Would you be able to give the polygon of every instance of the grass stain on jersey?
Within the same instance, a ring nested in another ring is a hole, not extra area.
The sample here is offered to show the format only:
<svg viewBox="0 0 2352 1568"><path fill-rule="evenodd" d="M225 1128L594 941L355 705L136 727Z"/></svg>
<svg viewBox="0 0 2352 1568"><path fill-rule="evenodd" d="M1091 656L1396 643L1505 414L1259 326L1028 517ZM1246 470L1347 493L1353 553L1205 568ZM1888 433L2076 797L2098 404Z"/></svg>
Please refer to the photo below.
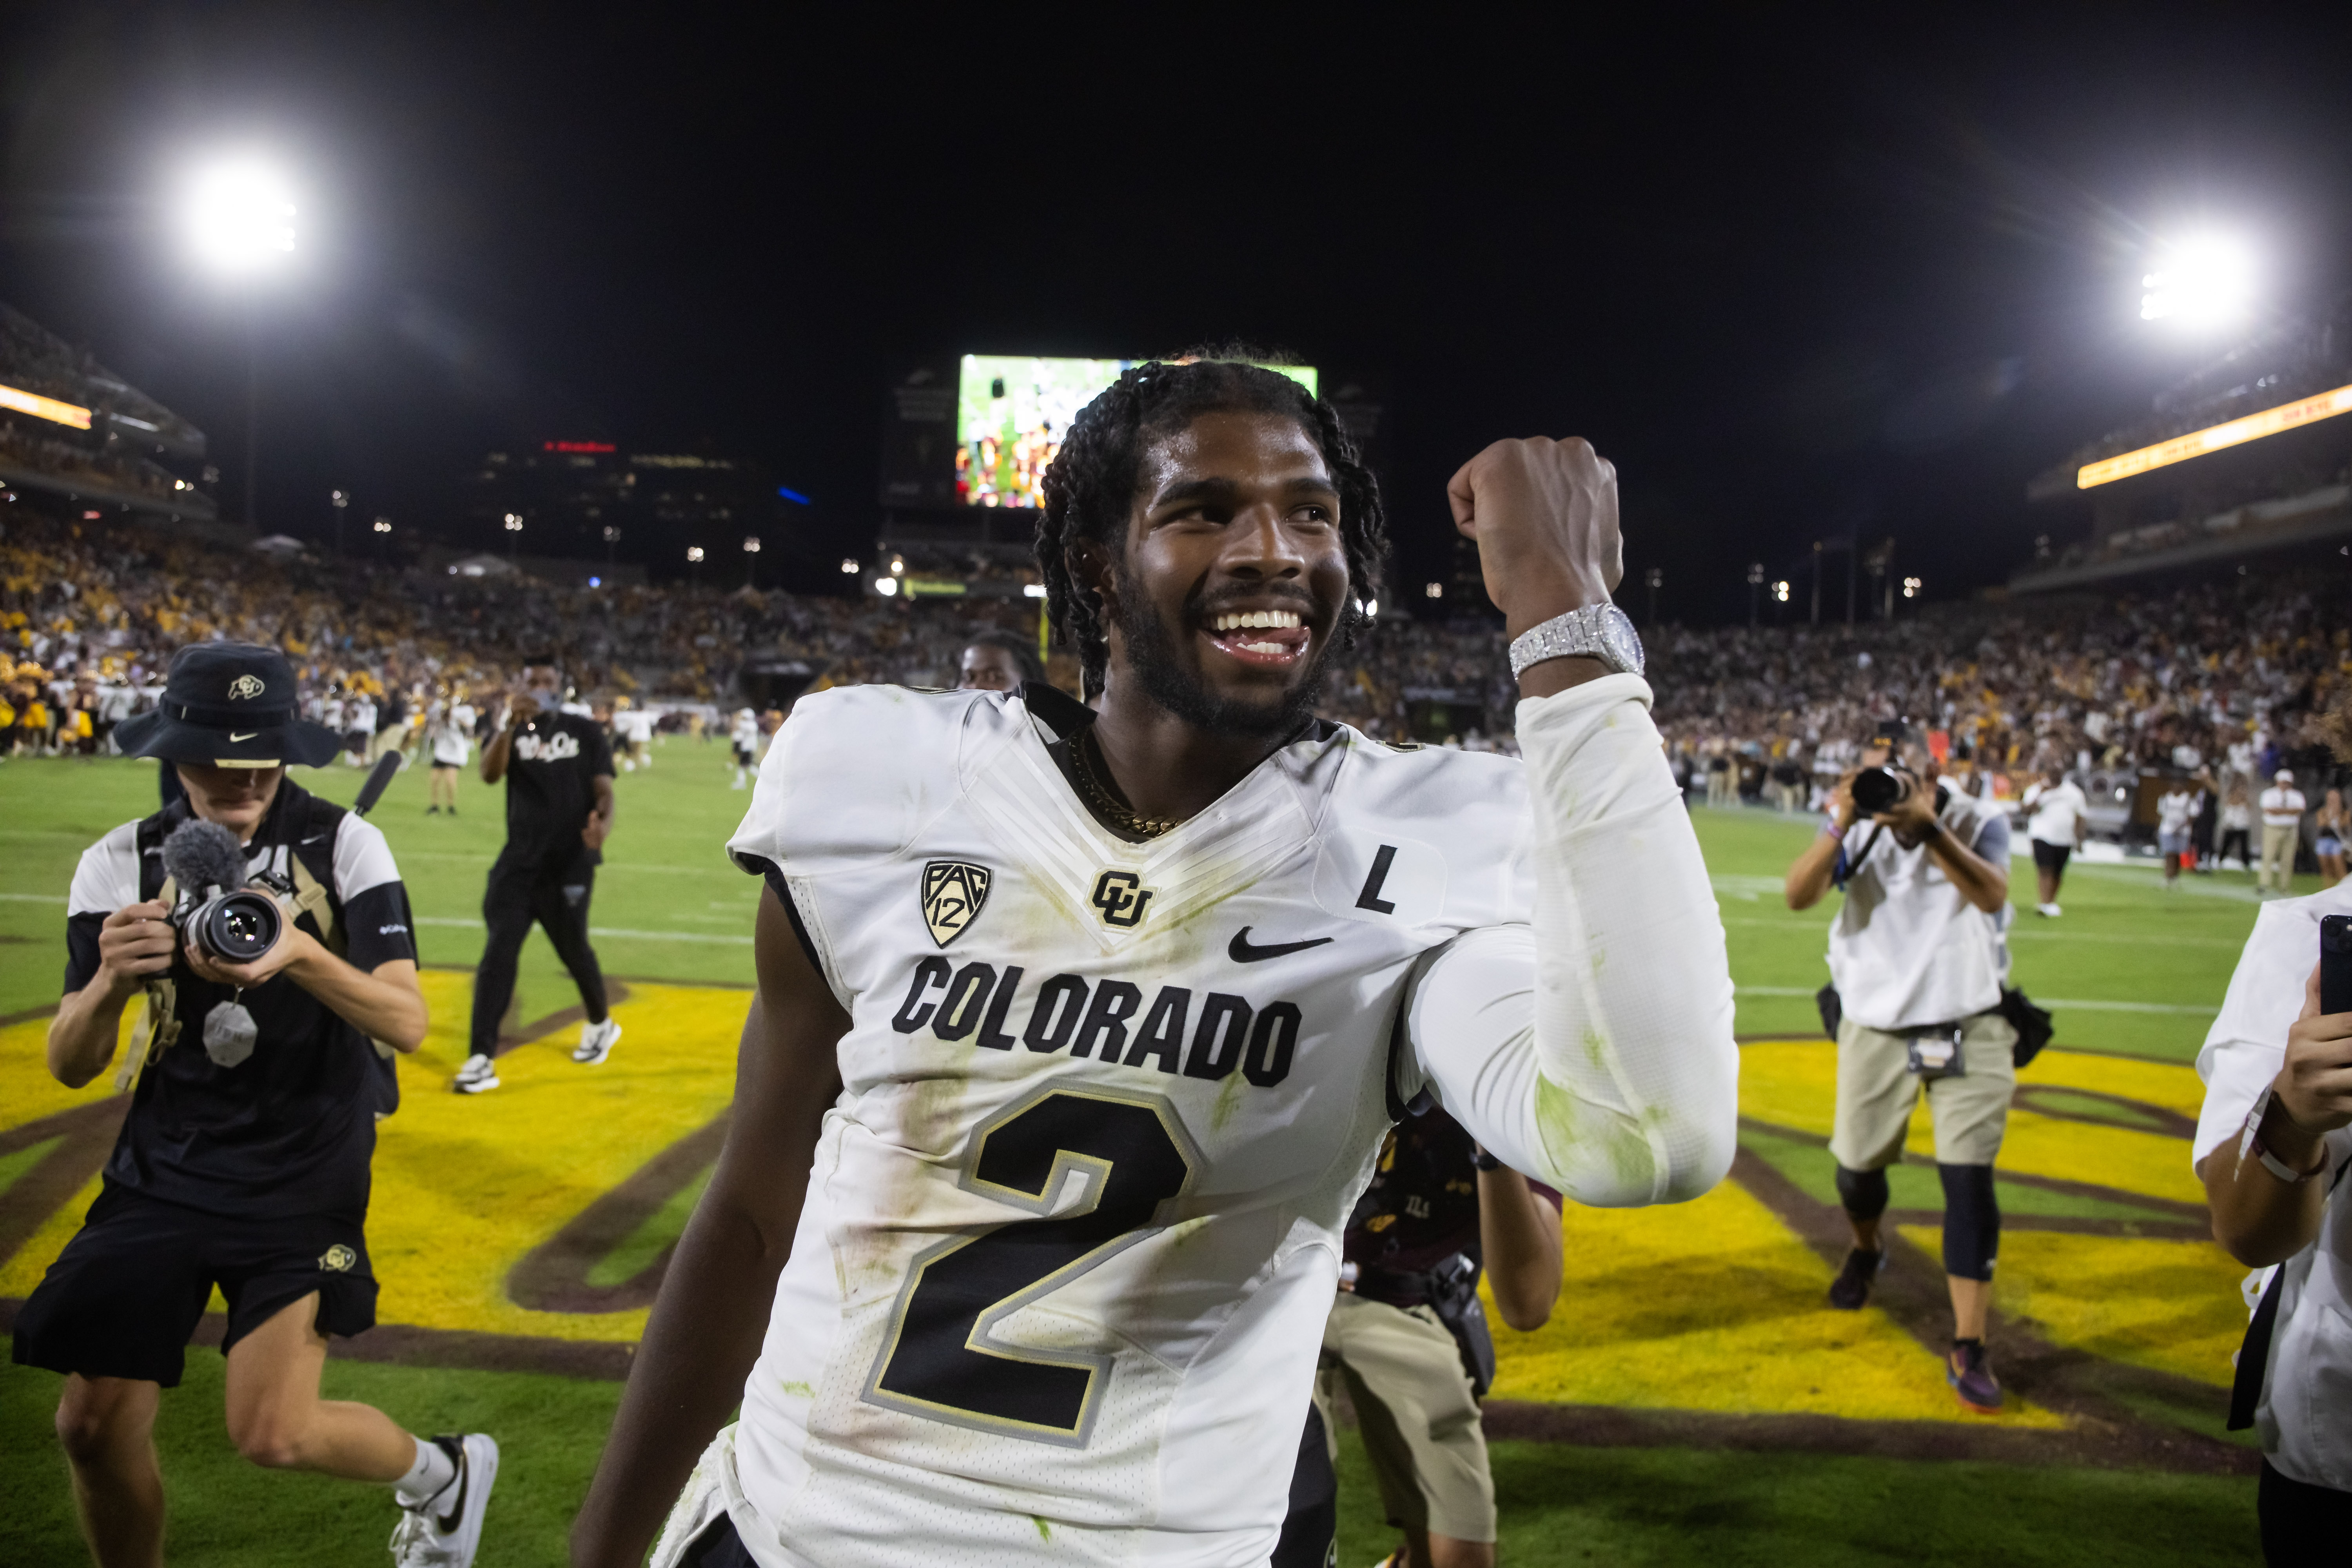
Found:
<svg viewBox="0 0 2352 1568"><path fill-rule="evenodd" d="M1221 1131L1241 1102L1241 1092L1244 1079L1236 1063L1234 1069L1229 1071L1211 1109L1210 1118L1212 1130Z"/></svg>
<svg viewBox="0 0 2352 1568"><path fill-rule="evenodd" d="M1050 1523L1041 1517L1031 1515L1031 1519L1037 1530L1042 1541L1050 1542L1052 1534Z"/></svg>
<svg viewBox="0 0 2352 1568"><path fill-rule="evenodd" d="M809 1382L793 1380L795 1381L779 1381L779 1391L788 1395L814 1399L814 1387Z"/></svg>

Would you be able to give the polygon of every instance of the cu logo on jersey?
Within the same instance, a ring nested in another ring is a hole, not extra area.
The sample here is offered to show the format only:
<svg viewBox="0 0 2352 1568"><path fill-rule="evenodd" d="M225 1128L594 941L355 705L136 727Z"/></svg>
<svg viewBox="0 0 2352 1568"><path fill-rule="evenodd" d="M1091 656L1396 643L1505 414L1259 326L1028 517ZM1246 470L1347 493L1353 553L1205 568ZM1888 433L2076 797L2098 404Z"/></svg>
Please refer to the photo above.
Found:
<svg viewBox="0 0 2352 1568"><path fill-rule="evenodd" d="M578 739L568 731L558 731L549 733L525 732L514 743L514 754L524 761L556 762L576 757L582 753Z"/></svg>
<svg viewBox="0 0 2352 1568"><path fill-rule="evenodd" d="M1106 924L1118 929L1131 929L1139 924L1154 892L1142 887L1139 877L1130 871L1106 870L1099 877L1093 890L1091 903L1099 910Z"/></svg>

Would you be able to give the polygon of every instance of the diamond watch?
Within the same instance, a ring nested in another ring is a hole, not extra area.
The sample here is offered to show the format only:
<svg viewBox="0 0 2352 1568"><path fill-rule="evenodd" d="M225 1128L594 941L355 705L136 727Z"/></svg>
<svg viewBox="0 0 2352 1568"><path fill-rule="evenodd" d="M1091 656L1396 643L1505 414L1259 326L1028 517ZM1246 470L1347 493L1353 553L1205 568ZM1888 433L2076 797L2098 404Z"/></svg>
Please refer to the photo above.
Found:
<svg viewBox="0 0 2352 1568"><path fill-rule="evenodd" d="M1641 675L1644 668L1644 652L1633 623L1618 607L1606 602L1572 610L1532 627L1512 641L1508 653L1515 679L1534 664L1559 657L1595 657L1615 672Z"/></svg>

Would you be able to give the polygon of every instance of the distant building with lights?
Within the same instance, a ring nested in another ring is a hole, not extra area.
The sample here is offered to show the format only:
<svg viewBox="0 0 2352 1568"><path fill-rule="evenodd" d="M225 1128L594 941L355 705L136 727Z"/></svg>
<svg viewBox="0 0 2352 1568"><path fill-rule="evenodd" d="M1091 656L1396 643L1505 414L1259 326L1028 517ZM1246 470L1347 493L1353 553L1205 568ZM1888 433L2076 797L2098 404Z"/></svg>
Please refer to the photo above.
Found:
<svg viewBox="0 0 2352 1568"><path fill-rule="evenodd" d="M2084 588L2155 574L2231 572L2249 562L2284 566L2342 553L2352 538L2352 300L2326 324L2295 321L2266 331L2158 395L2149 417L2087 443L2029 483L2026 496L2049 520L2032 559L2011 576L2011 592L2028 593Z"/></svg>
<svg viewBox="0 0 2352 1568"><path fill-rule="evenodd" d="M749 552L770 564L762 575L773 577L781 555L794 552L808 500L777 483L762 466L746 459L690 453L625 452L616 443L587 438L555 438L532 448L489 452L463 482L458 534L447 542L466 549L640 565L658 578L677 578L706 558L717 572L740 565ZM689 550L703 552L690 563Z"/></svg>
<svg viewBox="0 0 2352 1568"><path fill-rule="evenodd" d="M211 490L218 477L207 464L205 433L126 382L87 353L59 339L17 311L0 303L0 489L37 493L107 514L138 514L171 521L215 520L218 510Z"/></svg>

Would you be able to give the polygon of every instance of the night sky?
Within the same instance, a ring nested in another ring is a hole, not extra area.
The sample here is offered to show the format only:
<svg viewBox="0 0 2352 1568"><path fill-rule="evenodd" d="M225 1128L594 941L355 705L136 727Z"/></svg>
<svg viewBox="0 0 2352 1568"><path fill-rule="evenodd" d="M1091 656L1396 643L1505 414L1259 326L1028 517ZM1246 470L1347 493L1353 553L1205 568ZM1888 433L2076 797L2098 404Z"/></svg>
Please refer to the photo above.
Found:
<svg viewBox="0 0 2352 1568"><path fill-rule="evenodd" d="M1698 623L1745 616L1748 561L1790 574L1821 534L1896 537L1899 564L1941 598L2004 577L2061 517L2026 507L2023 484L2082 441L2145 413L2155 392L2227 345L2137 320L2150 243L2213 229L2242 235L2262 259L2265 311L2320 315L2352 280L2352 52L2325 10L1970 7L1923 24L1643 8L1642 25L1480 23L1475 9L1241 10L867 9L868 23L780 19L772 8L546 7L485 21L482 7L31 5L0 24L0 295L212 433L226 514L241 493L245 317L262 356L262 524L316 534L331 486L429 533L480 453L563 437L754 456L817 504L800 517L812 562L871 545L886 387L917 362L961 351L1138 356L1238 336L1386 387L1386 477L1403 583L1442 572L1450 539L1442 487L1454 467L1496 436L1584 434L1620 466L1631 566L1665 569L1662 611ZM185 260L169 201L192 156L235 146L272 149L299 187L302 266L248 306Z"/></svg>

